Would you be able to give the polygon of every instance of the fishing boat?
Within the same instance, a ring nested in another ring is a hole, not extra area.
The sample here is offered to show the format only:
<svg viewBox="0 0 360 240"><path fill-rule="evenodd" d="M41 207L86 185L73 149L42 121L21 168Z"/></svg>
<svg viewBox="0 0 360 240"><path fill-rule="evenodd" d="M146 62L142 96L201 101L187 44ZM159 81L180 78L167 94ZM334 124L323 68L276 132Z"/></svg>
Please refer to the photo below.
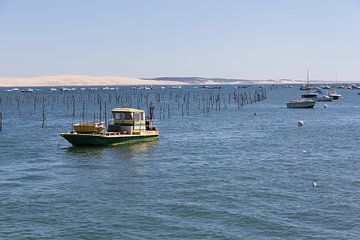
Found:
<svg viewBox="0 0 360 240"><path fill-rule="evenodd" d="M295 99L297 100L292 100L288 102L287 103L287 108L313 108L316 102L315 100L311 99Z"/></svg>
<svg viewBox="0 0 360 240"><path fill-rule="evenodd" d="M112 113L113 119L112 123L108 125L106 132L103 123L81 123L73 125L73 131L59 134L69 142L75 146L90 146L113 145L150 141L156 140L159 135L158 129L153 126L153 111L150 107L150 117L145 119L145 113L143 110L131 108L113 108Z"/></svg>

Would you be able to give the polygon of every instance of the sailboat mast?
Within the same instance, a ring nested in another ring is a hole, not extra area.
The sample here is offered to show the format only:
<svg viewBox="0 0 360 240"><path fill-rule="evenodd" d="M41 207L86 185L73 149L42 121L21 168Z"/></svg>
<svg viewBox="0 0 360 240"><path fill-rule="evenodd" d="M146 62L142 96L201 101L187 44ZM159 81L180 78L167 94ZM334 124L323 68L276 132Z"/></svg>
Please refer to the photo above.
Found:
<svg viewBox="0 0 360 240"><path fill-rule="evenodd" d="M309 83L309 70L307 70L307 77L306 84L308 87Z"/></svg>

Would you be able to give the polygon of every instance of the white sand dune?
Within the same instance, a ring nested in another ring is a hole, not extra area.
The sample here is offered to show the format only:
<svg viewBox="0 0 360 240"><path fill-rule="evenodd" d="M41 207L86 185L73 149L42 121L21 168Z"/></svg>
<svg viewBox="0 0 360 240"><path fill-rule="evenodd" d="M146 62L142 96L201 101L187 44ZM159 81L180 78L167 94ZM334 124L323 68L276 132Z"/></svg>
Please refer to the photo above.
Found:
<svg viewBox="0 0 360 240"><path fill-rule="evenodd" d="M261 80L246 80L228 79L224 81L203 78L201 81L191 80L184 80L178 77L163 79L142 79L133 77L113 76L99 76L77 75L54 75L52 76L22 77L0 77L0 87L22 87L61 86L107 86L138 85L187 85L196 84L205 85L228 84L278 84L299 84L304 82L302 81L287 79L281 79L273 80L275 79Z"/></svg>
<svg viewBox="0 0 360 240"><path fill-rule="evenodd" d="M150 80L131 77L113 76L97 76L75 75L55 75L53 76L25 77L0 77L0 87L30 87L53 86L95 86L128 85L187 85L188 83L177 81Z"/></svg>

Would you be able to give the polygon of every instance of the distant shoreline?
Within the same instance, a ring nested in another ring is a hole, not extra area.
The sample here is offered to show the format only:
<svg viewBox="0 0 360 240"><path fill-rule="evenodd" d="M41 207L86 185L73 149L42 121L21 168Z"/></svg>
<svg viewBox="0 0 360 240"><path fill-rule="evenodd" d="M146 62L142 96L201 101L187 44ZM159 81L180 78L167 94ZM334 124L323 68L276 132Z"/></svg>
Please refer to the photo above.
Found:
<svg viewBox="0 0 360 240"><path fill-rule="evenodd" d="M230 85L278 85L283 84L291 85L302 84L305 82L303 81L287 79L271 80L273 79L265 80L256 80L234 79L210 78L186 77L171 77L147 79L141 78L117 76L98 76L76 75L53 75L49 76L25 77L0 77L0 87L6 88L7 87L54 87L77 86L136 86L140 85L144 86L155 85ZM327 81L313 81L312 84L350 84L355 82Z"/></svg>

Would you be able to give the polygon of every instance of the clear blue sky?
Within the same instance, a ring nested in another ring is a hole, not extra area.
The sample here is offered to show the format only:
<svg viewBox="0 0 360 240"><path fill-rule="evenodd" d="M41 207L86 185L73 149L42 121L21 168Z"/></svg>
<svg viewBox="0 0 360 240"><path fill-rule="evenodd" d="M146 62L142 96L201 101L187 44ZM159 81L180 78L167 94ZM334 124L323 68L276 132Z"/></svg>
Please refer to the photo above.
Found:
<svg viewBox="0 0 360 240"><path fill-rule="evenodd" d="M179 76L195 76L255 79L282 78L305 79L306 69L310 70L312 79L334 80L337 74L339 79L346 81L360 80L360 1L356 0L221 0L56 0L0 0L0 76L29 76L59 74L117 75L140 77Z"/></svg>

